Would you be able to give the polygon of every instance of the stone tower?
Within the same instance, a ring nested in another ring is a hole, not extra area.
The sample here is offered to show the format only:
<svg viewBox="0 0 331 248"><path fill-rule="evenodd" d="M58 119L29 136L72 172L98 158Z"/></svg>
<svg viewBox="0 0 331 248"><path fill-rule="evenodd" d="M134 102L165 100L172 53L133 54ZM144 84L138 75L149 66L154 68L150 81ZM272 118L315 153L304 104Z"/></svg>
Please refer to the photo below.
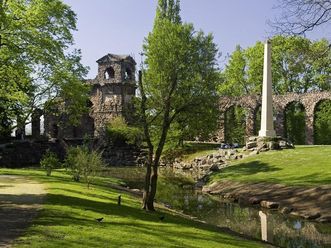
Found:
<svg viewBox="0 0 331 248"><path fill-rule="evenodd" d="M111 119L117 116L123 116L128 121L130 121L130 117L132 113L132 99L135 94L136 87L135 74L135 69L136 63L132 57L128 55L120 55L108 54L97 60L98 66L98 74L94 80L88 80L88 83L92 84L92 89L90 98L92 107L90 115L94 120L95 135L98 135L99 133Z"/></svg>
<svg viewBox="0 0 331 248"><path fill-rule="evenodd" d="M128 55L120 55L108 54L96 61L98 64L98 73L95 79L85 81L84 83L91 85L90 99L88 106L90 109L89 113L82 116L79 127L71 126L68 122L68 116L62 116L50 114L45 114L45 133L50 138L76 138L80 139L87 135L91 137L96 137L101 135L107 123L111 122L111 119L117 116L122 116L129 122L131 121L133 112L132 99L134 97L136 88L135 73L135 69L136 63L132 57ZM60 120L64 123L65 124L60 124ZM61 110L56 110L53 112L60 111Z"/></svg>

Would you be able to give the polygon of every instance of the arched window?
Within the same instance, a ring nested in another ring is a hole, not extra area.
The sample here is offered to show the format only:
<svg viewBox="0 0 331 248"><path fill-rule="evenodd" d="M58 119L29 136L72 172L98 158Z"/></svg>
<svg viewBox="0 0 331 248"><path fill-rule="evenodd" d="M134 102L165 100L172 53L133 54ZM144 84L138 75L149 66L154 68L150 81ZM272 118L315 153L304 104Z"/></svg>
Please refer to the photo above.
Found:
<svg viewBox="0 0 331 248"><path fill-rule="evenodd" d="M130 69L128 67L125 72L125 80L131 80L132 78L132 73Z"/></svg>
<svg viewBox="0 0 331 248"><path fill-rule="evenodd" d="M294 101L289 103L288 103L285 108L284 115L284 124L285 138L286 138L292 142L297 145L300 145L305 144L306 137L305 128L306 130L305 124L306 126L305 119L305 109L303 105L299 102Z"/></svg>
<svg viewBox="0 0 331 248"><path fill-rule="evenodd" d="M106 69L104 74L104 78L108 80L109 79L114 78L115 74L114 69L111 67L110 67Z"/></svg>
<svg viewBox="0 0 331 248"><path fill-rule="evenodd" d="M51 133L52 138L57 138L58 136L58 131L59 131L58 129L58 125L57 124L53 124L52 126Z"/></svg>

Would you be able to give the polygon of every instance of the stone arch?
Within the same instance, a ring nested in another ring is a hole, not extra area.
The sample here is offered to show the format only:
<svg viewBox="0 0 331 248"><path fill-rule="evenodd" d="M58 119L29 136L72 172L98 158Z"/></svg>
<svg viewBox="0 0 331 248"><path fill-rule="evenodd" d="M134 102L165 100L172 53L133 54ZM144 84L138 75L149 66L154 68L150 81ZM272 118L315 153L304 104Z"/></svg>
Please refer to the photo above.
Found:
<svg viewBox="0 0 331 248"><path fill-rule="evenodd" d="M115 72L113 68L114 67L109 66L111 67L107 67L104 73L104 79L113 79L115 76Z"/></svg>
<svg viewBox="0 0 331 248"><path fill-rule="evenodd" d="M253 133L256 137L257 136L260 129L261 123L261 111L262 105L260 104L258 104L254 110L253 115L254 113L254 123L253 127L254 129Z"/></svg>
<svg viewBox="0 0 331 248"><path fill-rule="evenodd" d="M32 137L36 139L38 139L41 135L41 116L43 115L43 111L41 109L37 109L33 111L31 124L32 128Z"/></svg>
<svg viewBox="0 0 331 248"><path fill-rule="evenodd" d="M57 138L59 134L59 126L55 123L54 122L51 126L51 131L50 129L51 133L51 137L53 138Z"/></svg>
<svg viewBox="0 0 331 248"><path fill-rule="evenodd" d="M234 104L230 106L224 111L224 141L228 143L237 143L242 144L244 143L247 129L246 130L247 116L247 109L242 106L238 104Z"/></svg>
<svg viewBox="0 0 331 248"><path fill-rule="evenodd" d="M306 142L306 123L305 119L306 113L305 107L302 102L294 100L289 102L288 102L286 106L284 108L284 118L283 122L284 136L286 138L293 142L295 144L305 144Z"/></svg>
<svg viewBox="0 0 331 248"><path fill-rule="evenodd" d="M331 145L331 99L321 99L315 104L314 109L313 134L314 140L314 144L316 144Z"/></svg>
<svg viewBox="0 0 331 248"><path fill-rule="evenodd" d="M130 68L127 68L125 69L124 80L132 80L133 78L132 72Z"/></svg>

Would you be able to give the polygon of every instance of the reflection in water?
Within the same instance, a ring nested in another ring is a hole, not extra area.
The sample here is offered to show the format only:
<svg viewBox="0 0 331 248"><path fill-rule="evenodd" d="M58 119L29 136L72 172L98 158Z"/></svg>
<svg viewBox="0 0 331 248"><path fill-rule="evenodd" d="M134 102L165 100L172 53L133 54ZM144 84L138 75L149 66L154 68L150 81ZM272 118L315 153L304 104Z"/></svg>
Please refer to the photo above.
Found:
<svg viewBox="0 0 331 248"><path fill-rule="evenodd" d="M299 230L303 227L302 226L301 221L297 220L293 222L295 223L293 225L294 229Z"/></svg>
<svg viewBox="0 0 331 248"><path fill-rule="evenodd" d="M161 172L156 199L172 207L206 222L221 227L226 227L238 233L267 241L281 247L299 248L310 247L331 247L331 224L323 224L290 218L275 211L262 211L258 208L243 206L229 202L217 196L206 195L194 189L188 185L192 180L166 172ZM144 168L135 168L130 171L130 168L117 168L107 174L114 177L115 175L128 183L132 187L142 188L144 177Z"/></svg>
<svg viewBox="0 0 331 248"><path fill-rule="evenodd" d="M261 238L263 241L267 241L271 243L273 242L273 232L272 227L268 221L268 219L267 221L268 215L262 211L259 211L259 213L261 224Z"/></svg>

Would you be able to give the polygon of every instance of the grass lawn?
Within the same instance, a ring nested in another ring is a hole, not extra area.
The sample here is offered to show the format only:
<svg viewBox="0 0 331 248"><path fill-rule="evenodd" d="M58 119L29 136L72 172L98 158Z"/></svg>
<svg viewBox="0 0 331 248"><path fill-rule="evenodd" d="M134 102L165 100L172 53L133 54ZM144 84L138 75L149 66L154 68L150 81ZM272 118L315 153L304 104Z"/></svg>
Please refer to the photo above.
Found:
<svg viewBox="0 0 331 248"><path fill-rule="evenodd" d="M298 146L294 149L278 151L272 151L249 157L232 163L232 165L224 169L212 177L212 181L225 180L229 180L253 182L262 181L274 183L279 183L287 185L310 186L331 184L331 146Z"/></svg>
<svg viewBox="0 0 331 248"><path fill-rule="evenodd" d="M26 175L33 179L45 184L47 192L43 210L24 236L15 243L13 247L123 247L195 247L260 247L264 244L245 240L221 232L215 227L198 223L182 217L164 209L154 213L149 213L141 210L140 199L108 187L110 183L118 183L115 179L98 178L97 185L93 185L89 191L84 184L71 181L70 177L61 172L53 172L52 177L46 177L44 171L34 170L18 170L0 169L0 174ZM122 197L122 206L117 206L117 198L120 193ZM94 219L104 216L104 221L100 223ZM166 216L163 221L158 220L161 215Z"/></svg>

